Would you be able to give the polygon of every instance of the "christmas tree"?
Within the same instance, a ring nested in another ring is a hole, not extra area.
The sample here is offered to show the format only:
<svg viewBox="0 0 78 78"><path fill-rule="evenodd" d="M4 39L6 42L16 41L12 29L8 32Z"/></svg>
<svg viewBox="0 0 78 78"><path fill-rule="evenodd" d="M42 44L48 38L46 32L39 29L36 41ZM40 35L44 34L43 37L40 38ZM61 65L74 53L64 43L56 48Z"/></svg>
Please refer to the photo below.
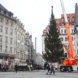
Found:
<svg viewBox="0 0 78 78"><path fill-rule="evenodd" d="M54 20L53 10L52 10L50 22L49 28L47 33L46 31L46 37L44 43L45 41L45 52L47 52L43 54L43 58L47 61L52 62L58 62L60 57L63 57L64 55L64 51L63 46L59 37L59 33L57 28L56 27L57 25L55 19ZM53 9L53 7L51 8Z"/></svg>

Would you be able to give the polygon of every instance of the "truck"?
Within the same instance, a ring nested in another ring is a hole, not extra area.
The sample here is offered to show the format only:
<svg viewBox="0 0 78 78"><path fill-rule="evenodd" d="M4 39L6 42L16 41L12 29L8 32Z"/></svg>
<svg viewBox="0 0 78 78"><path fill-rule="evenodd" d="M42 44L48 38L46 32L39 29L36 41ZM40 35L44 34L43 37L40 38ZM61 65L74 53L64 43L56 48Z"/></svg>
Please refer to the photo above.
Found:
<svg viewBox="0 0 78 78"><path fill-rule="evenodd" d="M62 9L64 15L65 23L65 27L67 31L67 38L69 42L70 51L65 45L66 44L63 44L69 55L68 57L62 57L61 60L61 64L59 64L60 71L63 72L68 71L69 72L73 71L78 70L78 58L76 58L76 54L75 53L72 39L70 29L69 23L66 15L64 6L63 1L64 0L60 0Z"/></svg>

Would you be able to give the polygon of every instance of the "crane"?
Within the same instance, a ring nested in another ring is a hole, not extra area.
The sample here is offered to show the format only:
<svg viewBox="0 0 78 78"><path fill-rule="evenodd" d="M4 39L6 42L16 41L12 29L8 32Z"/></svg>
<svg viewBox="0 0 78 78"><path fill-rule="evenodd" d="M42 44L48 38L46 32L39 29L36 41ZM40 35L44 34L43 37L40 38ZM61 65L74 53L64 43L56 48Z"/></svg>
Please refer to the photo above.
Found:
<svg viewBox="0 0 78 78"><path fill-rule="evenodd" d="M67 59L66 57L63 63L60 67L60 71L63 71L61 72L66 71L70 71L77 70L78 68L78 58L76 58L76 54L75 53L72 39L70 29L69 23L66 15L64 6L63 1L64 0L60 0L61 5L64 16L65 22L65 27L67 31L67 38L69 42L69 44L70 50L68 50L66 46L64 45L66 44L63 44L69 55L69 57Z"/></svg>

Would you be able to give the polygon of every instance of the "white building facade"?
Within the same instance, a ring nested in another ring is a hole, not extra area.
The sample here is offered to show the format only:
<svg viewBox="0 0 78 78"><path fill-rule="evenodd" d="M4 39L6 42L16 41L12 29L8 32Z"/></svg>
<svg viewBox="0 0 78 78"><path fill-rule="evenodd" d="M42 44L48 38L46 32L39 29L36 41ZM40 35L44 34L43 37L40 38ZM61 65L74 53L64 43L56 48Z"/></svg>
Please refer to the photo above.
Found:
<svg viewBox="0 0 78 78"><path fill-rule="evenodd" d="M16 27L15 22L15 20L13 16L13 13L7 10L0 4L0 63L3 64L8 64L9 59L10 59L10 63L13 65L14 65L15 51L15 42L14 44L15 40L14 38L15 36L15 32L14 34L15 30L15 25Z"/></svg>
<svg viewBox="0 0 78 78"><path fill-rule="evenodd" d="M69 42L67 38L67 32L65 26L60 26L60 35L59 36L63 45L63 42L69 50L70 49L69 44ZM74 31L74 25L70 25L70 29L71 35L73 42L73 46L74 44L74 38L75 40L74 36L75 38ZM64 53L67 58L69 56L65 48L63 46L64 50Z"/></svg>
<svg viewBox="0 0 78 78"><path fill-rule="evenodd" d="M20 20L16 18L16 30L15 28L16 32L15 31L16 35L16 38L15 36L16 39L15 38L16 49L16 54L15 63L25 63L26 61L25 57L26 59L25 54L25 32L24 25L19 21Z"/></svg>

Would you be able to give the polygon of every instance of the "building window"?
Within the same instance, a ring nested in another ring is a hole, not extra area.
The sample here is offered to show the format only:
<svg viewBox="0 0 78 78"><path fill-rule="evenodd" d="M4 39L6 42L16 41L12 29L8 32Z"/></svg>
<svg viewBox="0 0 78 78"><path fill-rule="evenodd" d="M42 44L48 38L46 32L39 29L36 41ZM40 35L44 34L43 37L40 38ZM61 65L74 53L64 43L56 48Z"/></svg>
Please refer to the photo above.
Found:
<svg viewBox="0 0 78 78"><path fill-rule="evenodd" d="M3 26L0 25L0 32L4 31L3 30Z"/></svg>
<svg viewBox="0 0 78 78"><path fill-rule="evenodd" d="M13 38L10 38L10 44L14 43L13 42Z"/></svg>
<svg viewBox="0 0 78 78"><path fill-rule="evenodd" d="M71 33L74 33L74 29L73 28Z"/></svg>
<svg viewBox="0 0 78 78"><path fill-rule="evenodd" d="M72 41L74 39L72 36Z"/></svg>
<svg viewBox="0 0 78 78"><path fill-rule="evenodd" d="M59 38L62 40L60 41L63 41L63 37Z"/></svg>
<svg viewBox="0 0 78 78"><path fill-rule="evenodd" d="M69 50L69 46L68 44L68 48Z"/></svg>
<svg viewBox="0 0 78 78"><path fill-rule="evenodd" d="M75 18L73 15L72 18Z"/></svg>
<svg viewBox="0 0 78 78"><path fill-rule="evenodd" d="M16 52L16 57L19 58L19 52Z"/></svg>
<svg viewBox="0 0 78 78"><path fill-rule="evenodd" d="M5 33L8 34L8 29L9 28L5 27Z"/></svg>
<svg viewBox="0 0 78 78"><path fill-rule="evenodd" d="M8 51L8 46L5 46L5 53L9 52Z"/></svg>
<svg viewBox="0 0 78 78"><path fill-rule="evenodd" d="M2 45L0 45L0 53L2 53Z"/></svg>
<svg viewBox="0 0 78 78"><path fill-rule="evenodd" d="M77 48L78 46L78 40L77 42Z"/></svg>
<svg viewBox="0 0 78 78"><path fill-rule="evenodd" d="M10 53L12 53L12 49L14 48L10 47Z"/></svg>
<svg viewBox="0 0 78 78"><path fill-rule="evenodd" d="M67 41L67 37L65 37L65 41Z"/></svg>
<svg viewBox="0 0 78 78"><path fill-rule="evenodd" d="M78 31L78 27L76 27L77 32Z"/></svg>
<svg viewBox="0 0 78 78"><path fill-rule="evenodd" d="M11 35L13 35L13 29L11 29L10 34Z"/></svg>
<svg viewBox="0 0 78 78"><path fill-rule="evenodd" d="M6 20L6 24L10 23L8 22L10 21Z"/></svg>
<svg viewBox="0 0 78 78"><path fill-rule="evenodd" d="M77 40L78 38L78 33L76 36Z"/></svg>
<svg viewBox="0 0 78 78"><path fill-rule="evenodd" d="M67 18L69 18L68 16Z"/></svg>
<svg viewBox="0 0 78 78"><path fill-rule="evenodd" d="M66 35L67 32L65 28L64 32Z"/></svg>
<svg viewBox="0 0 78 78"><path fill-rule="evenodd" d="M77 50L77 56L78 54L78 48Z"/></svg>
<svg viewBox="0 0 78 78"><path fill-rule="evenodd" d="M2 35L0 35L0 42L2 42Z"/></svg>
<svg viewBox="0 0 78 78"><path fill-rule="evenodd" d="M0 18L0 22L3 22L3 18L1 16Z"/></svg>
<svg viewBox="0 0 78 78"><path fill-rule="evenodd" d="M22 38L22 43L23 41L23 36Z"/></svg>
<svg viewBox="0 0 78 78"><path fill-rule="evenodd" d="M64 19L64 17L61 18Z"/></svg>
<svg viewBox="0 0 78 78"><path fill-rule="evenodd" d="M11 28L13 26L13 22L11 22Z"/></svg>
<svg viewBox="0 0 78 78"><path fill-rule="evenodd" d="M5 37L5 43L8 43L8 37Z"/></svg>
<svg viewBox="0 0 78 78"><path fill-rule="evenodd" d="M63 30L61 30L61 34L63 34Z"/></svg>
<svg viewBox="0 0 78 78"><path fill-rule="evenodd" d="M1 13L1 9L0 7L0 11Z"/></svg>
<svg viewBox="0 0 78 78"><path fill-rule="evenodd" d="M11 13L9 13L10 18L11 17Z"/></svg>
<svg viewBox="0 0 78 78"><path fill-rule="evenodd" d="M4 14L6 14L6 11L4 11Z"/></svg>
<svg viewBox="0 0 78 78"><path fill-rule="evenodd" d="M18 33L18 39L20 39L20 35Z"/></svg>

